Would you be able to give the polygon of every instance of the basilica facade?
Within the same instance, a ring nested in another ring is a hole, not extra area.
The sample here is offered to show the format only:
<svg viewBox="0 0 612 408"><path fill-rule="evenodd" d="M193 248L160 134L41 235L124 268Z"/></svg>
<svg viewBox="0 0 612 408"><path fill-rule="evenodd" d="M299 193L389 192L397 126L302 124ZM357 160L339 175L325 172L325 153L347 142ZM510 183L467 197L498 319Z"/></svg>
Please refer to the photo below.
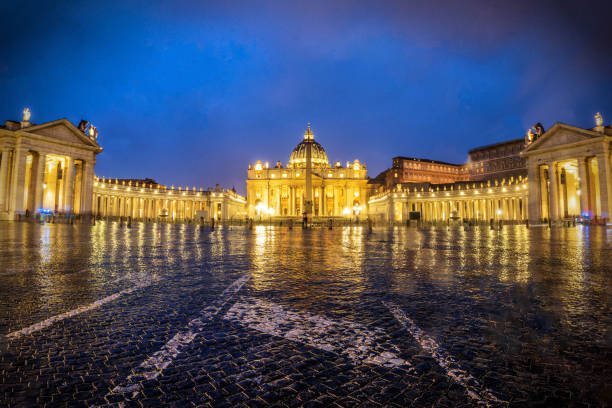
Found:
<svg viewBox="0 0 612 408"><path fill-rule="evenodd" d="M257 161L253 164L249 164L247 174L247 212L250 217L256 219L270 218L281 219L285 217L299 217L305 212L307 195L306 186L307 160L307 144L311 143L312 185L312 210L308 213L314 217L333 217L354 218L367 216L367 201L370 190L368 183L366 164L355 159L344 164L340 162L330 164L327 154L322 145L317 142L309 124L303 139L291 152L286 167L279 160L272 166L267 162Z"/></svg>

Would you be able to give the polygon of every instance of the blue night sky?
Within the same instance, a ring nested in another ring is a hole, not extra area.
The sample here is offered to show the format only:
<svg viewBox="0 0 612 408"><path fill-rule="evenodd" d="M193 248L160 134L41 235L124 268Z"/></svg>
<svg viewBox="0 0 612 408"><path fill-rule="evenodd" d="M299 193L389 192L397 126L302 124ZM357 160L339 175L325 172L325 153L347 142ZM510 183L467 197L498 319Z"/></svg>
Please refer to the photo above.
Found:
<svg viewBox="0 0 612 408"><path fill-rule="evenodd" d="M607 125L612 121L612 31L606 2L463 1L454 3L439 1L325 1L302 2L190 1L152 2L2 2L0 32L0 120L20 120L23 107L30 106L33 122L40 123L66 117L75 124L84 118L98 126L103 153L98 156L96 175L116 178L153 178L163 184L210 187L217 183L244 193L247 164L256 160L287 163L291 149L301 140L307 122L311 122L316 139L324 146L331 161L365 160L371 178L390 166L392 156L404 155L463 163L470 148L524 136L526 129L538 121L548 128L558 121L584 127L594 127L593 115L600 110Z"/></svg>

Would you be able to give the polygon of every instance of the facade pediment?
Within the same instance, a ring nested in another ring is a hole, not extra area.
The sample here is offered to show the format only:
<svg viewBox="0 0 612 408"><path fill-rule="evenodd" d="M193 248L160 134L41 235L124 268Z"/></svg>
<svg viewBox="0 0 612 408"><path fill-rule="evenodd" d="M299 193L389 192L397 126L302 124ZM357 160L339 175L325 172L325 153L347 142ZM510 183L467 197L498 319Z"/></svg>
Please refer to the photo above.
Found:
<svg viewBox="0 0 612 408"><path fill-rule="evenodd" d="M90 147L99 147L96 143L87 137L66 119L61 119L56 121L30 127L21 130L24 132L46 137L70 143L83 145Z"/></svg>
<svg viewBox="0 0 612 408"><path fill-rule="evenodd" d="M602 136L594 132L559 123L556 123L551 129L546 132L537 140L523 150L525 153L548 149L556 147L590 140Z"/></svg>

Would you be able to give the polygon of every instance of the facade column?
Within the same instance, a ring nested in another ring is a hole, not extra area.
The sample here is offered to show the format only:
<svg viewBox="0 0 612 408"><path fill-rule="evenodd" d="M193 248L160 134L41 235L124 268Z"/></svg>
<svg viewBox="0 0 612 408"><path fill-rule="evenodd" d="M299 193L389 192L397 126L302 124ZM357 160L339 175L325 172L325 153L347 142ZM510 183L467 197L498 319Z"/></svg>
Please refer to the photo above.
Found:
<svg viewBox="0 0 612 408"><path fill-rule="evenodd" d="M319 189L319 217L321 217L325 215L325 214L323 211L323 192L325 189L322 184L321 187Z"/></svg>
<svg viewBox="0 0 612 408"><path fill-rule="evenodd" d="M321 203L320 208L322 217L323 216L327 216L327 195L325 185L326 184L322 183L321 190L322 197L321 198Z"/></svg>
<svg viewBox="0 0 612 408"><path fill-rule="evenodd" d="M549 212L551 220L556 221L559 217L559 194L558 175L557 164L553 162L548 164L549 174L550 191L549 206Z"/></svg>
<svg viewBox="0 0 612 408"><path fill-rule="evenodd" d="M45 169L46 155L41 153L38 153L33 164L32 169L32 177L34 189L34 193L33 212L35 212L43 207L44 189L44 173Z"/></svg>
<svg viewBox="0 0 612 408"><path fill-rule="evenodd" d="M580 212L581 216L587 214L591 217L593 213L592 208L590 201L590 180L589 173L587 169L587 161L585 157L583 157L578 159L578 171L580 194Z"/></svg>
<svg viewBox="0 0 612 408"><path fill-rule="evenodd" d="M610 151L606 148L603 154L597 155L600 190L601 216L603 218L609 220L612 213L612 179L610 161Z"/></svg>
<svg viewBox="0 0 612 408"><path fill-rule="evenodd" d="M10 152L7 150L3 150L0 154L0 212L5 211L7 207L8 199L8 164L10 156Z"/></svg>

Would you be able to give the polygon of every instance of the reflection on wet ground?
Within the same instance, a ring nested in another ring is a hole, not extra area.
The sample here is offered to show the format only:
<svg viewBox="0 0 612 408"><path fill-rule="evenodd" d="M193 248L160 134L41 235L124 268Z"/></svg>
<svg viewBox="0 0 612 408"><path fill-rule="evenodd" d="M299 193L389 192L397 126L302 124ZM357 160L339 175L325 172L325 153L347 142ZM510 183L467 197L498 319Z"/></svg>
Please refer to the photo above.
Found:
<svg viewBox="0 0 612 408"><path fill-rule="evenodd" d="M482 228L418 229L401 227L368 231L359 227L306 230L259 226L251 230L241 227L209 229L186 225L134 224L131 229L118 223L101 222L94 226L17 223L0 223L0 405L172 405L209 404L214 405L353 406L357 405L426 406L471 406L477 404L496 406L602 406L612 404L612 272L611 230L601 227L549 228L504 227L503 232Z"/></svg>

